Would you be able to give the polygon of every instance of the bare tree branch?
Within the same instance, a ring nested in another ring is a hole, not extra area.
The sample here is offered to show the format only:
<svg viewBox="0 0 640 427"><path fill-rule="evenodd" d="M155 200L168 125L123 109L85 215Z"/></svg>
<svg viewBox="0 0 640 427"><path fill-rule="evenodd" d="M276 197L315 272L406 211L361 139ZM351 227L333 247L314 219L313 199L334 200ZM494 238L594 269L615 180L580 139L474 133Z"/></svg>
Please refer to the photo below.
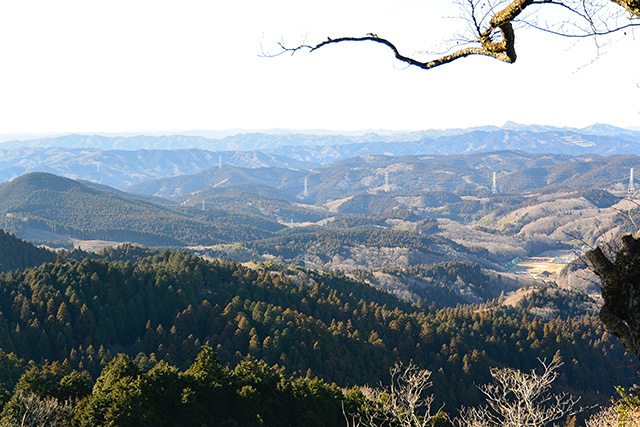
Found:
<svg viewBox="0 0 640 427"><path fill-rule="evenodd" d="M586 422L586 427L640 427L640 408L619 407L619 405L614 405L603 409L589 418Z"/></svg>
<svg viewBox="0 0 640 427"><path fill-rule="evenodd" d="M459 427L539 427L576 413L575 407L579 399L565 393L557 394L550 394L551 383L558 377L557 369L563 364L557 353L550 363L541 359L542 373L538 373L534 370L528 373L509 368L498 369L492 368L491 373L494 383L485 385L479 387L485 396L488 405L476 408L463 408L460 415L455 421Z"/></svg>
<svg viewBox="0 0 640 427"><path fill-rule="evenodd" d="M572 38L581 39L588 38L596 36L600 36L609 35L617 32L624 31L636 27L640 27L640 23L631 23L608 30L603 31L595 30L590 33L580 33L574 34L562 33L562 32L536 25L535 23L529 22L524 22L525 25L540 31L559 36L568 38Z"/></svg>
<svg viewBox="0 0 640 427"><path fill-rule="evenodd" d="M376 427L387 424L402 427L424 427L429 426L433 417L431 413L431 406L433 402L433 395L425 396L426 389L431 386L430 371L418 368L415 364L404 365L400 362L390 369L391 383L387 389L379 388L362 387L361 391L366 399L367 406L358 419L353 418L349 419L346 414L347 426L357 426Z"/></svg>
<svg viewBox="0 0 640 427"><path fill-rule="evenodd" d="M638 0L610 0L613 2L617 4L625 9L631 14L638 18L640 18L640 1Z"/></svg>
<svg viewBox="0 0 640 427"><path fill-rule="evenodd" d="M18 410L13 420L6 420L8 424L2 424L7 425L25 427L41 427L45 426L52 427L59 427L71 425L71 419L74 415L76 411L76 405L69 401L61 402L52 397L42 398L34 394L27 394L20 391L13 398Z"/></svg>
<svg viewBox="0 0 640 427"><path fill-rule="evenodd" d="M424 69L429 69L452 62L457 59L463 58L472 55L483 55L492 57L507 62L515 62L515 50L511 49L510 53L514 56L510 56L503 51L500 51L495 45L490 48L478 47L470 47L461 49L434 60L423 62L401 54L396 46L388 40L371 33L363 37L344 37L333 39L329 38L323 42L313 46L309 45L301 45L294 48L289 48L281 44L282 53L287 52L294 53L300 50L307 49L312 52L330 44L335 44L343 42L354 42L369 41L378 43L386 46L391 49L397 59L404 63ZM513 46L513 30L507 30L506 36L511 46Z"/></svg>
<svg viewBox="0 0 640 427"><path fill-rule="evenodd" d="M451 53L443 54L434 59L424 61L400 52L399 48L391 41L374 33L369 33L361 37L347 37L329 38L316 44L303 43L294 47L289 47L283 42L278 43L279 51L275 54L267 54L263 56L278 56L284 53L294 54L300 50L315 51L326 46L346 42L371 42L381 44L391 50L396 59L406 64L427 70L473 55L488 56L507 63L514 63L517 58L515 47L515 24L519 24L560 36L574 38L599 37L632 28L640 25L635 19L640 18L640 0L462 0L456 0L461 9L463 19L469 24L469 35L460 38L464 47L455 48ZM532 6L551 6L559 6L574 16L576 20L561 21L556 28L548 24L542 25L532 19L533 13L523 17L523 13ZM631 14L631 20L622 24L610 25L608 21L616 15L604 10L605 4L617 4Z"/></svg>

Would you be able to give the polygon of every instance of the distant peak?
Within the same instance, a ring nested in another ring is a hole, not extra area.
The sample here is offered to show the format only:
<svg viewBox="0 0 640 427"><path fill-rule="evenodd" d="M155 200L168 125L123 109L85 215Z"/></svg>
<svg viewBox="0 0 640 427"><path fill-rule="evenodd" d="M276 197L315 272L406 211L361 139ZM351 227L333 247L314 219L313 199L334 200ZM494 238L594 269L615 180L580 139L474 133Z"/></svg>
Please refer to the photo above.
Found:
<svg viewBox="0 0 640 427"><path fill-rule="evenodd" d="M527 126L516 122L510 121L506 121L502 127L504 129L517 129Z"/></svg>

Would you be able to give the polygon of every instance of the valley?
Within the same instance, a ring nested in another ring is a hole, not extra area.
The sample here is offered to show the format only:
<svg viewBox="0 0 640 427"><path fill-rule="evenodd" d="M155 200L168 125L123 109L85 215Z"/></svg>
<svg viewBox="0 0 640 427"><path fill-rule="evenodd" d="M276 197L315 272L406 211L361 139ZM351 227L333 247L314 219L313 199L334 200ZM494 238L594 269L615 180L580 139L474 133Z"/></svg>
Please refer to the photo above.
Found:
<svg viewBox="0 0 640 427"><path fill-rule="evenodd" d="M123 189L41 173L29 173L0 186L0 226L22 238L53 248L95 250L123 243L170 248L186 248L209 259L222 258L239 262L274 262L327 271L382 273L386 271L455 260L473 262L492 274L511 275L516 287L555 285L590 292L598 291L578 258L569 270L564 262L549 262L550 252L580 251L587 245L598 245L634 228L632 219L637 207L626 197L625 184L629 168L640 167L640 157L630 155L608 156L527 153L520 151L496 151L463 155L366 155L306 169L252 164L246 167L221 164L190 174L182 174L170 163L166 163L176 176L148 180ZM481 303L489 300L465 284L455 290L460 301ZM398 295L406 294L411 282L397 276L391 289ZM207 162L215 161L214 153L188 152ZM385 289L384 281L375 279L369 283ZM176 151L181 162L190 163L182 151ZM351 144L368 151L364 142ZM496 178L495 193L491 190L494 171ZM130 176L123 169L118 176Z"/></svg>
<svg viewBox="0 0 640 427"><path fill-rule="evenodd" d="M33 1L0 1L0 427L640 427L640 182L633 176L640 171L640 0L242 1Z"/></svg>
<svg viewBox="0 0 640 427"><path fill-rule="evenodd" d="M18 236L54 248L95 250L121 243L173 248L187 248L202 256L246 262L272 261L323 270L374 271L457 260L473 262L497 273L525 273L536 280L563 285L568 281L563 263L548 262L550 251L579 251L586 245L595 246L633 229L633 217L638 208L624 191L629 168L640 167L640 157L629 155L602 157L526 153L519 151L499 151L464 155L365 155L310 169L219 165L196 173L151 180L121 189L84 181L76 181L46 173L29 173L0 186L0 226ZM578 274L573 277L572 287L594 291ZM497 170L495 192L490 177Z"/></svg>
<svg viewBox="0 0 640 427"><path fill-rule="evenodd" d="M328 381L347 387L385 381L387 369L397 360L414 361L435 373L435 400L454 411L462 405L478 403L481 397L473 385L488 381L491 366L507 366L525 370L558 352L567 362L559 389L579 393L588 403L606 402L614 391L610 382L620 383L631 374L628 368L612 371L612 366L630 366L631 356L604 328L596 316L601 301L599 284L584 262L586 250L598 246L611 248L623 233L635 233L640 204L628 186L630 168L640 168L640 155L624 154L604 156L580 151L610 137L573 138L575 149L554 153L502 150L459 153L411 153L422 143L400 144L404 153L376 153L397 141L326 142L323 160L300 155L307 146L301 142L286 154L247 152L235 155L236 163L222 163L217 152L182 147L175 150L153 151L171 139L147 141L158 146L143 152L44 146L24 150L22 161L40 168L42 158L53 166L56 149L66 152L52 170L27 172L0 184L0 239L7 240L0 252L0 321L10 328L0 332L0 349L18 356L7 356L4 364L24 373L24 359L46 366L47 360L66 360L68 372L82 371L90 385L119 363L134 363L144 376L167 363L187 371L179 378L188 378L198 357L211 349L228 378L260 359L261 375L283 375L279 381ZM451 142L453 152L483 136L483 141L502 140L483 131L432 137ZM89 155L101 160L102 180L70 166ZM509 129L511 146L532 136ZM19 387L16 376L0 378L4 389ZM143 158L157 166L153 173L136 163ZM632 137L625 134L614 142L620 151ZM537 142L549 136L538 132ZM117 142L98 138L103 145Z"/></svg>
<svg viewBox="0 0 640 427"><path fill-rule="evenodd" d="M569 263L578 259L581 254L574 250L558 250L556 251L547 251L542 253L537 256L518 259L511 268L511 271L521 274L526 274L530 277L539 280L547 280L554 281L560 277L563 268Z"/></svg>

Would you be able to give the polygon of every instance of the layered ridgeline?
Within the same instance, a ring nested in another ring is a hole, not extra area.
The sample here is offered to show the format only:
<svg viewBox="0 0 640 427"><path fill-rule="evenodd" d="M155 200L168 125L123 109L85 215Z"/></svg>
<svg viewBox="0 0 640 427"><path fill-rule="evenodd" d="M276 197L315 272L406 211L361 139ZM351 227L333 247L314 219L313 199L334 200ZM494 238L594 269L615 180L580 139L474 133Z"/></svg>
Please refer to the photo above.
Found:
<svg viewBox="0 0 640 427"><path fill-rule="evenodd" d="M501 151L466 155L428 156L413 155L399 156L382 155L372 156L358 156L339 161L322 167L306 170L279 168L268 168L248 169L224 164L221 168L215 167L198 173L148 181L126 189L133 192L163 197L182 196L210 187L250 182L268 185L301 202L315 204L345 198L362 192L373 191L381 192L386 190L397 192L456 190L478 191L490 189L493 172L499 172L499 177L520 170L532 168L549 168L582 159L571 156L527 153L519 151ZM526 184L531 188L538 188L550 185L545 181L537 179ZM303 196L305 178L307 182L307 196ZM389 178L389 187L385 187L385 175Z"/></svg>
<svg viewBox="0 0 640 427"><path fill-rule="evenodd" d="M103 186L75 181L45 173L33 173L18 178L0 187L0 225L22 237L55 245L66 240L69 248L74 240L101 240L127 242L156 246L170 246L231 244L199 250L203 254L247 261L274 257L320 268L334 268L344 260L353 267L366 267L362 262L367 260L376 261L370 268L380 268L387 265L439 262L452 258L469 259L495 268L497 260L485 251L469 248L443 237L430 235L438 230L435 221L413 214L409 211L393 209L367 216L339 215L318 207L293 203L277 190L264 185L250 184L211 190L216 196L215 200L184 206L161 199L131 195ZM287 228L289 215L309 221L306 227ZM355 257L361 261L350 262Z"/></svg>
<svg viewBox="0 0 640 427"><path fill-rule="evenodd" d="M550 358L558 351L565 361L558 386L579 393L587 401L612 395L612 384L621 384L632 371L625 369L631 359L594 316L557 318L549 322L526 313L525 309L471 306L437 310L437 296L413 306L356 280L337 274L266 264L251 269L232 262L207 261L184 252L163 252L134 263L85 259L80 262L63 259L21 272L0 274L0 349L26 361L64 361L68 369L86 370L93 379L116 353L126 352L147 368L161 360L185 370L192 364L204 344L209 343L224 365L233 367L250 355L297 377L318 377L341 385L374 384L387 378L388 369L397 360L414 362L433 371L433 391L439 402L446 401L448 409L478 403L481 397L474 385L490 381L489 367L508 366L523 369L535 368L538 358ZM478 273L473 265L443 265L440 270L417 272L419 277ZM12 390L15 375L3 378L4 390ZM542 293L536 295L538 305L555 298ZM559 306L568 306L567 301L554 302Z"/></svg>
<svg viewBox="0 0 640 427"><path fill-rule="evenodd" d="M549 154L536 154L517 151L502 151L465 155L433 156L367 156L350 158L319 168L304 170L277 168L264 168L250 169L224 165L193 174L153 180L129 187L127 191L179 200L187 203L194 193L208 188L248 183L262 184L277 189L287 197L301 203L320 205L366 193L379 193L388 192L392 196L445 191L467 196L486 196L490 193L494 172L496 176L497 191L501 193L555 191L563 189L612 189L622 184L622 191L629 175L629 168L640 168L640 157L635 155L601 157L593 155L575 157ZM303 191L307 181L307 196Z"/></svg>
<svg viewBox="0 0 640 427"><path fill-rule="evenodd" d="M187 149L137 150L128 147L118 150L104 150L86 147L82 148L42 147L3 149L0 143L0 182L8 181L26 173L37 172L47 172L75 179L89 180L118 188L123 188L146 181L171 176L196 173L211 168L224 160L224 164L250 168L266 167L311 168L317 166L313 163L296 160L274 154L252 151L223 151L215 152L194 148Z"/></svg>
<svg viewBox="0 0 640 427"><path fill-rule="evenodd" d="M635 153L640 132L603 125L596 125L581 129L556 128L548 126L528 126L508 123L501 128L490 126L466 129L433 130L405 133L394 132L341 135L330 134L271 133L240 133L214 139L201 136L177 135L152 136L148 135L127 136L73 135L0 143L0 181L7 181L25 173L41 171L64 175L74 179L85 179L120 188L151 179L198 172L218 164L221 159L224 164L246 167L281 167L309 169L319 165L326 165L352 157L378 155L448 155L510 150L578 156L586 154L611 155Z"/></svg>
<svg viewBox="0 0 640 427"><path fill-rule="evenodd" d="M10 230L20 236L34 240L56 241L68 237L86 240L95 239L136 242L149 245L181 246L187 244L210 244L267 237L283 227L277 223L238 212L215 210L206 213L213 219L203 217L201 210L182 208L172 203L131 195L78 182L46 173L32 173L20 177L0 187L0 223L4 229Z"/></svg>
<svg viewBox="0 0 640 427"><path fill-rule="evenodd" d="M273 169L232 169L224 167L200 176L202 181L183 176L185 190L192 191L191 185L215 182L217 174L229 173L241 182L230 182L163 199L148 195L140 196L96 184L75 181L45 173L28 174L0 186L0 225L24 239L59 247L86 246L86 239L136 243L151 246L197 246L200 254L239 261L275 259L282 262L299 264L310 268L375 269L439 262L451 259L468 260L496 270L517 257L533 256L546 250L580 247L586 242L594 244L609 230L619 233L634 225L619 212L631 213L622 178L606 188L568 189L549 187L536 191L503 193L434 190L396 191L363 191L341 199L315 204L287 193L277 187L278 175ZM620 176L631 158L620 157L605 166L595 167L596 159L588 163L603 176L614 166ZM288 171L294 179L302 178L301 171ZM389 159L370 159L374 166ZM517 155L518 162L526 162L526 155ZM452 170L445 175L457 175Z"/></svg>
<svg viewBox="0 0 640 427"><path fill-rule="evenodd" d="M131 192L167 197L176 197L182 202L188 201L191 193L210 188L249 183L264 185L278 190L286 198L294 197L297 201L312 204L349 197L364 192L379 191L404 192L427 191L486 191L491 188L492 174L496 171L498 191L503 192L537 190L547 188L602 188L624 183L628 175L628 169L640 166L640 161L637 156L622 156L600 157L591 155L579 157L545 154L536 154L514 151L503 151L468 155L444 156L378 156L356 157L316 169L307 170L268 167L244 168L225 164L221 168L215 167L196 174L179 175L171 178L150 181L129 188ZM306 178L308 186L308 195L304 197L304 182ZM169 165L166 171L175 174L176 170ZM385 175L389 176L389 186L385 188Z"/></svg>

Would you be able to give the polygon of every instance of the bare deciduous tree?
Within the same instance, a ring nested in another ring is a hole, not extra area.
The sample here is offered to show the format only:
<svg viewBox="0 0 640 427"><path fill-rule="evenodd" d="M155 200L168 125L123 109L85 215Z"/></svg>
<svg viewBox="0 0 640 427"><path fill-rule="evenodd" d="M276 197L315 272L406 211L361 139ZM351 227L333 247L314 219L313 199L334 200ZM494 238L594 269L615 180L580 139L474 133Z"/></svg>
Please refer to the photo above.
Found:
<svg viewBox="0 0 640 427"><path fill-rule="evenodd" d="M534 370L530 373L526 373L510 368L492 369L491 374L495 383L479 387L485 396L488 405L476 408L464 408L456 422L459 427L542 427L569 415L573 415L578 399L565 393L557 394L551 394L550 389L551 385L558 375L557 370L562 364L560 357L556 355L550 363L542 361L542 373L538 373Z"/></svg>
<svg viewBox="0 0 640 427"><path fill-rule="evenodd" d="M622 397L619 401L608 407L603 409L588 419L586 423L586 427L640 427L640 400L637 396L629 395L625 391L618 387L618 391Z"/></svg>
<svg viewBox="0 0 640 427"><path fill-rule="evenodd" d="M281 42L279 54L287 52L294 53L300 50L314 51L329 45L345 42L372 42L381 44L389 48L398 60L409 65L425 69L430 69L472 55L488 56L510 64L516 61L515 38L516 30L523 27L531 27L547 32L568 37L596 37L624 30L630 27L640 26L640 0L453 0L460 6L461 16L467 24L467 30L457 36L449 52L432 59L422 60L401 53L398 47L390 40L372 33L357 37L330 37L321 42L313 44L301 44L292 48ZM539 16L550 7L556 7L560 12L560 18L552 22L545 20L541 24Z"/></svg>
<svg viewBox="0 0 640 427"><path fill-rule="evenodd" d="M611 406L600 411L591 417L586 422L586 427L640 427L640 409L633 409L629 408L625 410L621 410L618 406Z"/></svg>
<svg viewBox="0 0 640 427"><path fill-rule="evenodd" d="M431 411L434 396L425 394L426 389L431 386L430 377L432 372L419 368L411 363L407 366L398 361L395 366L390 369L391 383L388 388L378 388L362 387L361 390L366 400L363 412L357 416L345 414L348 427L364 426L369 427L377 427L383 425L390 425L404 427L424 427L430 424L432 418Z"/></svg>
<svg viewBox="0 0 640 427"><path fill-rule="evenodd" d="M34 427L57 427L70 426L72 417L74 416L76 410L76 406L70 402L60 402L56 399L52 397L42 398L34 394L29 394L18 392L15 398L18 410L16 414L17 419L10 420L6 420L6 426Z"/></svg>

